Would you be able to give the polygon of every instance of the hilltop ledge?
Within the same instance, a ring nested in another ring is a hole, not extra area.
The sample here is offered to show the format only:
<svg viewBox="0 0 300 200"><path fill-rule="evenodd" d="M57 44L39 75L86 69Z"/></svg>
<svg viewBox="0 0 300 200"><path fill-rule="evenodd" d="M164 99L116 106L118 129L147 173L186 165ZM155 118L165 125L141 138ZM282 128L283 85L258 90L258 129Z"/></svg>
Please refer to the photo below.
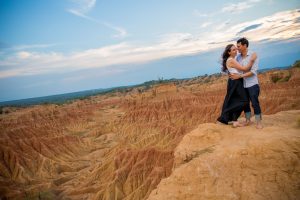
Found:
<svg viewBox="0 0 300 200"><path fill-rule="evenodd" d="M175 150L175 160L172 173L169 177L162 180L159 184L156 189L151 192L148 200L181 199L193 200L210 199L241 199L270 200L297 199L300 195L300 110L279 112L273 115L263 116L263 120L265 128L261 130L257 130L254 125L235 129L228 126L210 123L202 124L185 136Z"/></svg>

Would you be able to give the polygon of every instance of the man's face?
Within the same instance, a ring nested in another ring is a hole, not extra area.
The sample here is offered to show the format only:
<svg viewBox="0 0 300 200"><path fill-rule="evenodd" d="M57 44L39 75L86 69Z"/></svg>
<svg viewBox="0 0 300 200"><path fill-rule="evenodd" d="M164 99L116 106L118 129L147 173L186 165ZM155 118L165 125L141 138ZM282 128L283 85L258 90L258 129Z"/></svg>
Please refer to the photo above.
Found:
<svg viewBox="0 0 300 200"><path fill-rule="evenodd" d="M240 53L246 50L247 46L246 48L246 44L244 45L240 44L242 43L237 43L237 48L239 52Z"/></svg>

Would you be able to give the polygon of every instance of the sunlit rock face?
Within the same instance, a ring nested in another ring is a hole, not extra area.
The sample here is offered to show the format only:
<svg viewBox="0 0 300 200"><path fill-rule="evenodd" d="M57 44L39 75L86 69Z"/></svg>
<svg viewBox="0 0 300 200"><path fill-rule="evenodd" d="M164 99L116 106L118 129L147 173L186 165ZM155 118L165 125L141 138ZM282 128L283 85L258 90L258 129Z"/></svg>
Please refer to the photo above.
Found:
<svg viewBox="0 0 300 200"><path fill-rule="evenodd" d="M5 112L0 115L0 194L2 198L22 199L26 198L43 199L147 199L152 191L157 187L161 180L170 176L179 162L174 151L186 135L203 123L215 122L220 112L226 90L227 76L214 75L148 86L143 86L128 90L119 91L75 101L69 104L57 105L41 105L24 108L4 108ZM288 70L270 71L259 75L261 90L260 100L263 114L267 115L286 110L300 110L300 75L299 68L293 68ZM236 131L228 127L224 127L229 130ZM221 132L218 137L223 137Z"/></svg>
<svg viewBox="0 0 300 200"><path fill-rule="evenodd" d="M300 128L300 110L284 111L271 115L264 116L264 129L256 129L255 126L250 126L234 129L229 126L208 123L202 124L192 131L184 136L182 140L176 148L174 154L175 156L174 167L170 176L162 180L157 187L151 193L148 200L180 199L199 200L213 199L218 200L251 199L261 200L265 199L278 200L298 199L300 194L299 183L300 162L299 158L300 152L300 142L299 138Z"/></svg>

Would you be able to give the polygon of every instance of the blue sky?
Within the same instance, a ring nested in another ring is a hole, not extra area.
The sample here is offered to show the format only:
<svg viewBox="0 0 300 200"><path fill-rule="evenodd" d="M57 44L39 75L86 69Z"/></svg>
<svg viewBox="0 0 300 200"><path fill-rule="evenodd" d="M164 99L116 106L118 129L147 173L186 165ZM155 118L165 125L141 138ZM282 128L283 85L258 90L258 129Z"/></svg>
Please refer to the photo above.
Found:
<svg viewBox="0 0 300 200"><path fill-rule="evenodd" d="M159 78L184 78L219 72L220 68L218 61L224 47L230 43L234 43L238 37L247 37L250 41L250 49L258 52L260 61L259 68L266 68L289 65L300 58L300 0L279 1L275 0L216 1L182 0L147 1L129 0L125 1L103 0L0 0L0 101L4 101L92 89L135 84Z"/></svg>

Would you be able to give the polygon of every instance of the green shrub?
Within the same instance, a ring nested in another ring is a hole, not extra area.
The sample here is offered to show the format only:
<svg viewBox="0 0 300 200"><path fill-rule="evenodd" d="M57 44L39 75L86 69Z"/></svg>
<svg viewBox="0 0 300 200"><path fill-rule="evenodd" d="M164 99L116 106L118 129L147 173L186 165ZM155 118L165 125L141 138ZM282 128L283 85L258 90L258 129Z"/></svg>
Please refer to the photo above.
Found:
<svg viewBox="0 0 300 200"><path fill-rule="evenodd" d="M281 78L279 75L280 74L275 73L277 74L272 74L271 77L271 81L274 83L278 82Z"/></svg>
<svg viewBox="0 0 300 200"><path fill-rule="evenodd" d="M300 60L299 60L295 61L295 63L291 66L293 67L300 68Z"/></svg>
<svg viewBox="0 0 300 200"><path fill-rule="evenodd" d="M278 81L280 82L285 82L289 81L290 77L291 79L291 74L288 75L283 78Z"/></svg>
<svg viewBox="0 0 300 200"><path fill-rule="evenodd" d="M270 75L272 76L270 77L272 82L274 83L281 82L285 82L289 81L289 80L291 77L291 73L289 72L286 73L282 72L276 72Z"/></svg>

